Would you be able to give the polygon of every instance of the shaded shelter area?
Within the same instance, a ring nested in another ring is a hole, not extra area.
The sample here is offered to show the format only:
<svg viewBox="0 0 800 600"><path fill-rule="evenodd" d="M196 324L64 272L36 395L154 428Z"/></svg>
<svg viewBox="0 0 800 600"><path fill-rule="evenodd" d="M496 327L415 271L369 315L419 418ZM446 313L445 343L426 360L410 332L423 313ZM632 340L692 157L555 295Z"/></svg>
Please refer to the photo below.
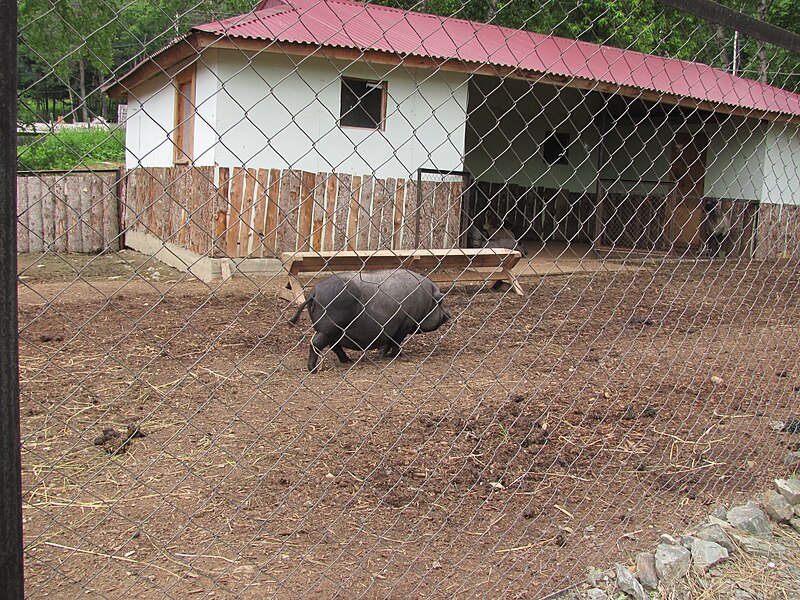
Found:
<svg viewBox="0 0 800 600"><path fill-rule="evenodd" d="M462 204L465 223L483 227L506 227L526 242L593 244L597 251L622 250L653 252L698 257L712 254L712 213L721 215L728 229L715 252L730 256L750 256L754 252L760 201L747 184L731 176L730 170L739 163L726 132L740 127L745 119L727 114L635 98L552 86L548 84L477 76L470 84L466 163L476 180L465 188L469 198ZM763 134L758 125L750 124L749 135L739 143L754 146Z"/></svg>

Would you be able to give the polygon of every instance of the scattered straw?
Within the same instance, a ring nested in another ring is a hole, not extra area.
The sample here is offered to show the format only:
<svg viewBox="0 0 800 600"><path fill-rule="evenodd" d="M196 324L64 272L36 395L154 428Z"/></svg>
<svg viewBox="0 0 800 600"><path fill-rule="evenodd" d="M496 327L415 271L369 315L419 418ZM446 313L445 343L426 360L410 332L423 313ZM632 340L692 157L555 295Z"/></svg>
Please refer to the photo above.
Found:
<svg viewBox="0 0 800 600"><path fill-rule="evenodd" d="M79 553L115 560L122 562L130 563L153 568L168 574L179 579L183 579L183 576L167 569L156 564L140 561L126 557L117 556L110 554L86 550L67 546L47 541L43 544L50 546ZM190 571L191 567L182 563L177 563Z"/></svg>

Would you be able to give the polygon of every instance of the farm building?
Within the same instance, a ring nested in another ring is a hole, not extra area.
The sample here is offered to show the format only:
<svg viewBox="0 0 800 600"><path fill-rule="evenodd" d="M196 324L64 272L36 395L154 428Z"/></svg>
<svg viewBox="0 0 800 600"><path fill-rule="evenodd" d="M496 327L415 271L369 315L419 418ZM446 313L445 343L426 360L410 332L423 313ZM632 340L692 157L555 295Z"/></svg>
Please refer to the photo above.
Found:
<svg viewBox="0 0 800 600"><path fill-rule="evenodd" d="M622 249L696 256L705 252L709 201L725 213L731 228L726 253L763 258L797 250L800 233L800 95L736 76L710 66L489 25L343 0L264 0L249 14L198 26L106 87L111 97L127 99L127 172L124 186L126 245L145 251L157 251L206 277L219 273L219 263L233 259L239 269L266 265L282 252L300 250L441 248L465 246L470 223L504 225L529 241L592 245L595 250Z"/></svg>

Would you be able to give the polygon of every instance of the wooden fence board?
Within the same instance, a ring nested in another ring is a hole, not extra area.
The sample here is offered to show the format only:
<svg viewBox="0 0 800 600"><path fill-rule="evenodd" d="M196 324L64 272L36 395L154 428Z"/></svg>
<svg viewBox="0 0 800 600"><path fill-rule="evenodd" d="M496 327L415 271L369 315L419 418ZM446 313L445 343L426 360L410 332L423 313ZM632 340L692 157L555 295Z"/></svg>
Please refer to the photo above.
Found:
<svg viewBox="0 0 800 600"><path fill-rule="evenodd" d="M451 203L452 184L449 182L434 182L434 194L431 217L431 228L432 248L444 248L447 226L448 213Z"/></svg>
<svg viewBox="0 0 800 600"><path fill-rule="evenodd" d="M353 176L346 174L336 174L337 186L335 215L334 232L332 243L332 250L343 250L347 248L349 243L349 235L348 233L353 184Z"/></svg>
<svg viewBox="0 0 800 600"><path fill-rule="evenodd" d="M64 189L63 196L66 207L66 230L67 252L77 252L80 247L80 199L78 186L79 182L72 178L64 177Z"/></svg>
<svg viewBox="0 0 800 600"><path fill-rule="evenodd" d="M219 176L216 196L213 208L214 216L213 245L212 256L220 256L224 253L225 247L225 239L227 224L227 218L229 207L230 168L219 168Z"/></svg>
<svg viewBox="0 0 800 600"><path fill-rule="evenodd" d="M301 175L300 203L299 210L298 229L297 246L298 250L303 251L309 250L311 245L311 235L313 223L314 201L314 196L316 185L316 174L311 172L303 171Z"/></svg>
<svg viewBox="0 0 800 600"><path fill-rule="evenodd" d="M172 167L160 173L160 179L163 189L160 200L160 208L158 212L153 215L154 223L156 224L159 238L168 242L179 244L180 211L176 209L176 199L178 183L177 172L179 167Z"/></svg>
<svg viewBox="0 0 800 600"><path fill-rule="evenodd" d="M421 203L419 211L420 225L420 235L419 239L420 247L426 248L430 248L434 247L433 243L434 223L434 209L436 186L435 182L422 180L422 190Z"/></svg>
<svg viewBox="0 0 800 600"><path fill-rule="evenodd" d="M180 193L179 188L181 180L179 176L179 171L180 167L172 167L165 173L164 184L165 192L162 199L163 212L159 215L155 215L156 221L163 226L159 235L163 239L170 242L180 244L180 227L183 216L179 202Z"/></svg>
<svg viewBox="0 0 800 600"><path fill-rule="evenodd" d="M236 256L241 257L249 256L254 244L252 223L255 199L255 192L257 179L256 177L257 173L255 169L249 168L245 171L245 184L244 197L242 203L240 229L239 235L238 252Z"/></svg>
<svg viewBox="0 0 800 600"><path fill-rule="evenodd" d="M185 197L183 197L182 204L186 212L186 243L188 248L194 252L200 253L201 211L203 200L200 195L200 188L203 176L199 168L187 168L184 186Z"/></svg>
<svg viewBox="0 0 800 600"><path fill-rule="evenodd" d="M209 254L213 252L214 233L216 225L216 214L217 190L214 180L214 172L215 168L213 166L201 167L202 177L198 188L201 201L199 216L197 223L199 230L198 239L199 249L202 254Z"/></svg>
<svg viewBox="0 0 800 600"><path fill-rule="evenodd" d="M327 251L333 250L334 246L335 223L336 213L336 206L338 187L338 178L336 174L332 173L327 176L325 227L325 232L323 238L323 249Z"/></svg>
<svg viewBox="0 0 800 600"><path fill-rule="evenodd" d="M372 249L391 249L393 220L393 197L388 190L394 187L394 178L388 178L386 179L376 179L373 197L373 222L374 226L371 238Z"/></svg>
<svg viewBox="0 0 800 600"><path fill-rule="evenodd" d="M166 211L167 206L165 202L165 193L163 181L167 175L164 172L151 169L152 176L150 181L151 193L146 200L147 221L148 225L148 232L162 239L165 237L164 231L162 225L169 215ZM160 214L162 219L157 218Z"/></svg>
<svg viewBox="0 0 800 600"><path fill-rule="evenodd" d="M68 248L68 210L66 200L64 196L65 182L62 177L53 177L50 181L44 194L40 197L39 210L39 219L45 214L52 224L45 223L43 228L39 230L38 238L42 245L42 249L46 248L45 243L48 245L52 244L52 248L57 252L66 252Z"/></svg>
<svg viewBox="0 0 800 600"><path fill-rule="evenodd" d="M90 202L88 220L88 227L90 231L90 240L91 251L98 252L104 250L107 244L103 229L103 212L105 201L105 196L106 180L102 177L98 175L90 180Z"/></svg>
<svg viewBox="0 0 800 600"><path fill-rule="evenodd" d="M152 200L147 203L148 224L149 231L161 239L166 239L166 234L164 228L164 224L168 217L168 204L165 199L166 195L164 181L169 177L168 170L163 171L155 169L150 169L153 176L151 180L152 194L147 200Z"/></svg>
<svg viewBox="0 0 800 600"><path fill-rule="evenodd" d="M127 211L125 223L127 227L135 231L140 231L143 229L142 216L145 188L147 184L147 178L141 169L136 169L128 173L129 185L129 189L126 195L126 211Z"/></svg>
<svg viewBox="0 0 800 600"><path fill-rule="evenodd" d="M76 228L75 235L73 239L73 252L82 252L88 242L87 230L89 226L86 223L87 210L89 203L87 196L88 189L81 178L69 178L68 180L72 185L74 191L72 200L74 212L76 220Z"/></svg>
<svg viewBox="0 0 800 600"><path fill-rule="evenodd" d="M417 215L417 182L411 178L407 183L404 200L403 221L403 230L402 249L412 249L416 247L415 239L415 235Z"/></svg>
<svg viewBox="0 0 800 600"><path fill-rule="evenodd" d="M282 182L282 178L280 170L274 169L269 170L269 185L267 195L267 201L265 227L264 252L266 256L277 257L277 237L279 210L280 186Z"/></svg>
<svg viewBox="0 0 800 600"><path fill-rule="evenodd" d="M461 229L461 222L462 186L461 182L454 182L450 185L449 194L449 204L446 209L447 211L447 223L443 247L447 248L452 247L457 247L460 245Z"/></svg>
<svg viewBox="0 0 800 600"><path fill-rule="evenodd" d="M17 177L17 251L23 253L29 252L29 246L30 230L28 222L28 177Z"/></svg>
<svg viewBox="0 0 800 600"><path fill-rule="evenodd" d="M371 249L370 244L370 235L372 227L372 202L373 198L375 177L371 175L366 175L362 178L359 206L357 242L359 250L366 250Z"/></svg>
<svg viewBox="0 0 800 600"><path fill-rule="evenodd" d="M49 228L55 231L54 224L48 225L44 219L45 213L45 205L49 203L50 211L49 220L52 224L53 218L54 197L52 188L55 181L54 177L39 178L31 177L28 185L28 208L29 250L33 252L41 252L46 249L45 240L46 230ZM53 234L51 234L51 245Z"/></svg>
<svg viewBox="0 0 800 600"><path fill-rule="evenodd" d="M291 170L284 170L281 176L276 249L283 251L294 251L297 247L299 206L300 198L301 178L299 172Z"/></svg>
<svg viewBox="0 0 800 600"><path fill-rule="evenodd" d="M186 199L187 221L187 229L188 247L194 252L201 253L202 225L202 208L206 199L201 196L201 190L203 175L199 168L194 168L189 173L189 178L187 182L187 190L188 194Z"/></svg>
<svg viewBox="0 0 800 600"><path fill-rule="evenodd" d="M359 213L361 209L360 198L362 187L362 178L359 176L353 176L350 192L349 212L348 216L347 235L347 248L350 250L358 250L359 217Z"/></svg>
<svg viewBox="0 0 800 600"><path fill-rule="evenodd" d="M230 188L228 219L226 251L227 256L232 257L238 256L239 233L241 220L241 212L244 190L244 184L245 170L240 167L235 167L233 171Z"/></svg>
<svg viewBox="0 0 800 600"><path fill-rule="evenodd" d="M102 231L104 247L111 251L118 251L122 248L123 230L120 211L126 201L125 195L124 172L119 172L112 176L103 187L102 204Z"/></svg>
<svg viewBox="0 0 800 600"><path fill-rule="evenodd" d="M395 187L393 194L394 213L393 220L393 249L401 249L402 237L403 219L405 190L406 188L404 179L400 178L396 180Z"/></svg>
<svg viewBox="0 0 800 600"><path fill-rule="evenodd" d="M263 168L258 170L256 175L257 187L254 210L253 227L254 240L252 251L254 257L264 257L265 225L265 220L268 194L269 178L269 170Z"/></svg>
<svg viewBox="0 0 800 600"><path fill-rule="evenodd" d="M189 201L190 193L190 173L194 173L191 167L180 166L175 168L175 179L173 189L171 196L171 211L173 215L172 224L173 228L171 232L173 239L177 239L179 244L183 247L190 247L191 243L190 232L190 205Z"/></svg>
<svg viewBox="0 0 800 600"><path fill-rule="evenodd" d="M78 206L80 225L80 244L78 252L91 251L93 236L93 230L91 226L91 208L92 204L91 191L91 181L82 180L77 182L79 190L78 199L79 197L79 208Z"/></svg>
<svg viewBox="0 0 800 600"><path fill-rule="evenodd" d="M316 183L313 194L314 204L312 219L311 244L312 248L317 251L321 251L324 229L324 224L327 217L325 201L325 197L329 175L328 173L319 173L316 178Z"/></svg>

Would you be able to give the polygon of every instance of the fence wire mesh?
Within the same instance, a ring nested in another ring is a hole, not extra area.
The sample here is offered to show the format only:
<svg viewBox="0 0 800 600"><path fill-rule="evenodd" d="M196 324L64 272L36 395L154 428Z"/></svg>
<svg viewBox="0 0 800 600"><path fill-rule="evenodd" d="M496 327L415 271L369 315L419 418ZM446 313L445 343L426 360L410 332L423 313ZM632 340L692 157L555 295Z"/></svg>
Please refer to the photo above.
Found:
<svg viewBox="0 0 800 600"><path fill-rule="evenodd" d="M721 505L753 498L771 477L793 473L797 440L774 426L797 424L800 225L800 56L656 2L353 2L349 0L265 0L261 3L97 0L26 0L19 4L18 177L19 326L26 582L28 597L173 598L234 597L541 597L584 580L588 568L623 561ZM738 2L732 7L794 32L800 19L794 2Z"/></svg>

